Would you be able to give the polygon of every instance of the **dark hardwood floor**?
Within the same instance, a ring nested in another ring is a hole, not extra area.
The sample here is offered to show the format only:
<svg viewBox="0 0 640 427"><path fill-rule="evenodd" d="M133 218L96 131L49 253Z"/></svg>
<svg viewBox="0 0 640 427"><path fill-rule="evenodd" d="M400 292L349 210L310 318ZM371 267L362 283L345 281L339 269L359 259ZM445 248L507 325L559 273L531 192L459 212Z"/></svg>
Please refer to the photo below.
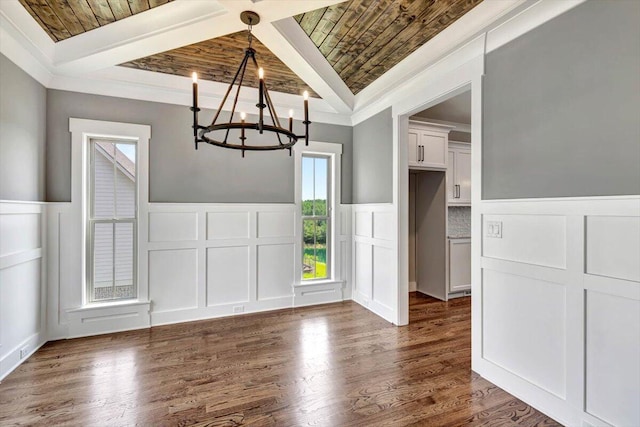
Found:
<svg viewBox="0 0 640 427"><path fill-rule="evenodd" d="M455 299L447 303L412 293L409 327L395 327L356 304L349 302L157 327L151 329L48 343L0 383L0 425L33 425L114 426L139 424L153 426L194 425L221 426L251 425L260 426L461 426L551 426L557 423L470 371L470 297Z"/></svg>

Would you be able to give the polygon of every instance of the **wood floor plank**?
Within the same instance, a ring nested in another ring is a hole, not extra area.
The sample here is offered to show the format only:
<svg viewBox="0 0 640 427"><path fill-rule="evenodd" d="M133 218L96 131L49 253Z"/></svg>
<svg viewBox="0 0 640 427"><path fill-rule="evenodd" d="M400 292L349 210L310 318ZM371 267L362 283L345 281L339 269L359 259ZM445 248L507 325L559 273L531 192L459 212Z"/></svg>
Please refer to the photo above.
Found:
<svg viewBox="0 0 640 427"><path fill-rule="evenodd" d="M410 326L397 328L351 301L347 302L156 327L150 329L48 343L0 383L0 425L100 425L301 426L406 426L410 425L539 426L555 426L559 424L470 371L471 341L470 297L443 302L413 293L410 298Z"/></svg>

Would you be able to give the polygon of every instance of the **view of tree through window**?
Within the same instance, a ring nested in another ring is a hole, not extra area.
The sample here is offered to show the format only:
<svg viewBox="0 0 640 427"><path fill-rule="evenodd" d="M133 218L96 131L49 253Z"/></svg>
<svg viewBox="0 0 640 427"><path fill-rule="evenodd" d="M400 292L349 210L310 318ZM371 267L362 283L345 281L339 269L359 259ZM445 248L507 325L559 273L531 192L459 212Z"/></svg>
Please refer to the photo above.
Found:
<svg viewBox="0 0 640 427"><path fill-rule="evenodd" d="M328 251L329 244L330 210L328 193L329 165L329 159L326 157L302 155L302 215L303 237L303 264L302 268L304 280L321 279L329 278Z"/></svg>

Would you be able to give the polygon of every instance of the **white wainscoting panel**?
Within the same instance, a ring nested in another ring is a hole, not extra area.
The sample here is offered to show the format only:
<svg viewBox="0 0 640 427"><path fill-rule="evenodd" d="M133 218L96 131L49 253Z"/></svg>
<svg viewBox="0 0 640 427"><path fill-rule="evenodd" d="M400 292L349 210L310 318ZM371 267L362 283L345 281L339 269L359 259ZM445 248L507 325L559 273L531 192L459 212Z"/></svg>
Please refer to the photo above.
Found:
<svg viewBox="0 0 640 427"><path fill-rule="evenodd" d="M554 215L483 215L483 256L512 261L562 269L566 267L566 225L564 216ZM487 221L502 222L502 238L495 238L487 237ZM527 241L526 245L520 244Z"/></svg>
<svg viewBox="0 0 640 427"><path fill-rule="evenodd" d="M250 265L250 253L249 246L235 246L230 247L216 247L207 249L207 306L211 306L234 303L248 302L250 289L249 277Z"/></svg>
<svg viewBox="0 0 640 427"><path fill-rule="evenodd" d="M163 242L192 241L197 240L198 236L198 220L196 212L153 212L149 214L149 242Z"/></svg>
<svg viewBox="0 0 640 427"><path fill-rule="evenodd" d="M342 301L344 299L342 286L342 282L330 282L332 283L312 284L306 284L294 287L295 299L295 306L304 306Z"/></svg>
<svg viewBox="0 0 640 427"><path fill-rule="evenodd" d="M615 426L640 426L640 402L638 398L640 383L640 301L593 291L587 291L586 302L586 409L588 413Z"/></svg>
<svg viewBox="0 0 640 427"><path fill-rule="evenodd" d="M353 253L352 278L353 276L352 299L378 315L391 322L396 322L397 318L396 241L396 223L393 205L381 204L352 205L352 222L354 231L352 249Z"/></svg>
<svg viewBox="0 0 640 427"><path fill-rule="evenodd" d="M394 217L392 213L388 212L373 212L373 239L391 240L390 241L395 239L394 229L396 225L393 219Z"/></svg>
<svg viewBox="0 0 640 427"><path fill-rule="evenodd" d="M341 205L340 212L340 236L350 236L351 234L350 230L351 218L351 211L349 205Z"/></svg>
<svg viewBox="0 0 640 427"><path fill-rule="evenodd" d="M366 237L372 237L372 212L368 211L356 211L354 216L355 232L355 236Z"/></svg>
<svg viewBox="0 0 640 427"><path fill-rule="evenodd" d="M367 303L372 298L373 290L373 253L372 255L373 246L369 244L355 241L355 251L354 257L355 265L355 270L354 291L363 297L363 301Z"/></svg>
<svg viewBox="0 0 640 427"><path fill-rule="evenodd" d="M0 381L47 341L46 325L46 223L43 218L46 214L46 204L36 202L0 201Z"/></svg>
<svg viewBox="0 0 640 427"><path fill-rule="evenodd" d="M149 302L133 302L120 303L95 306L90 306L74 309L67 310L68 320L68 337L70 338L109 333L135 329L141 329L149 327Z"/></svg>
<svg viewBox="0 0 640 427"><path fill-rule="evenodd" d="M257 213L258 238L273 237L292 237L296 235L296 229L295 216L293 211L290 210L286 211L261 211Z"/></svg>
<svg viewBox="0 0 640 427"><path fill-rule="evenodd" d="M563 285L485 269L483 275L483 357L488 360L526 379L532 383L562 398L565 396L565 349L566 333L565 290Z"/></svg>
<svg viewBox="0 0 640 427"><path fill-rule="evenodd" d="M40 258L26 262L0 270L0 312L3 321L2 332L2 348L12 349L19 346L24 339L38 333L40 329L41 319L40 301L41 297L41 286L40 282L41 272L41 265Z"/></svg>
<svg viewBox="0 0 640 427"><path fill-rule="evenodd" d="M4 256L13 253L26 251L41 247L41 223L41 213L24 213L22 214L4 214L0 215L0 229L2 232L2 238L0 238L0 256Z"/></svg>
<svg viewBox="0 0 640 427"><path fill-rule="evenodd" d="M197 307L198 281L198 254L196 249L168 249L166 250L154 250L149 252L149 286L152 303L152 309L154 313L168 311L192 308Z"/></svg>
<svg viewBox="0 0 640 427"><path fill-rule="evenodd" d="M576 426L640 426L640 209L640 196L538 199L482 201L473 207L476 224L482 224L482 246L474 248L473 254L480 262L472 265L472 277L481 279L473 282L473 323L482 327L473 329L472 368L482 376L565 425ZM488 220L502 222L502 238L489 237L486 232Z"/></svg>
<svg viewBox="0 0 640 427"><path fill-rule="evenodd" d="M340 263L341 268L340 272L339 279L343 284L350 282L350 275L351 265L350 261L351 257L351 252L350 250L351 242L347 240L343 240L339 242L340 253L338 258Z"/></svg>
<svg viewBox="0 0 640 427"><path fill-rule="evenodd" d="M608 216L587 216L586 221L586 242L587 248L586 273L633 281L640 282L640 217Z"/></svg>
<svg viewBox="0 0 640 427"><path fill-rule="evenodd" d="M249 213L245 211L241 212L207 212L207 240L218 239L245 239L249 238L250 230Z"/></svg>
<svg viewBox="0 0 640 427"><path fill-rule="evenodd" d="M257 292L258 300L265 300L277 298L293 297L294 273L294 267L292 261L294 258L294 244L275 244L273 245L259 245L257 252L258 261L257 264Z"/></svg>
<svg viewBox="0 0 640 427"><path fill-rule="evenodd" d="M393 310L389 303L395 299L395 289L390 285L393 281L392 273L393 269L392 261L394 257L393 251L388 248L380 246L373 246L373 292L372 299L376 302L384 306L389 310Z"/></svg>

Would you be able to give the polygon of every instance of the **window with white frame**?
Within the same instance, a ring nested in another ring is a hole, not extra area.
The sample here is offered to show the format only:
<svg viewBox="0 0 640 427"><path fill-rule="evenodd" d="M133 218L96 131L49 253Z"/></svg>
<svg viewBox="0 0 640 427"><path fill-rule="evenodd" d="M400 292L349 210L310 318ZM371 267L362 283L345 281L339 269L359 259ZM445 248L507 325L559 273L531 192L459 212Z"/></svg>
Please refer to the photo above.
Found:
<svg viewBox="0 0 640 427"><path fill-rule="evenodd" d="M137 175L136 170L137 146L135 141L93 138L89 140L88 155L88 185L87 222L87 302L93 302L132 299L137 297L136 268L137 205Z"/></svg>
<svg viewBox="0 0 640 427"><path fill-rule="evenodd" d="M331 188L331 158L327 155L303 153L301 163L301 196L302 226L302 280L314 280L329 279L331 275L331 216L332 205Z"/></svg>

